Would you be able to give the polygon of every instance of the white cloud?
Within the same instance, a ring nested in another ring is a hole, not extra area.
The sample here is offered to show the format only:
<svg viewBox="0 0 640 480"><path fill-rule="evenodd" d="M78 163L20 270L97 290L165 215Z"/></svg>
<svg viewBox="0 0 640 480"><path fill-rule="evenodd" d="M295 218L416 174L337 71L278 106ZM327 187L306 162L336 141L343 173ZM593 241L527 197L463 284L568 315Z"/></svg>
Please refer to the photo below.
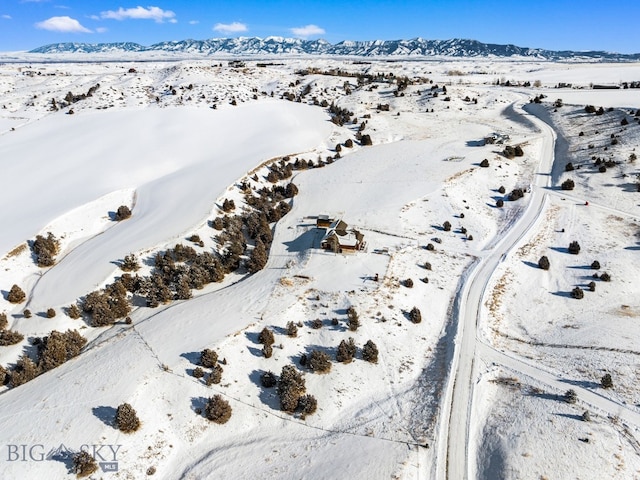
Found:
<svg viewBox="0 0 640 480"><path fill-rule="evenodd" d="M192 20L190 21L189 22L190 25L195 25L201 23L197 20Z"/></svg>
<svg viewBox="0 0 640 480"><path fill-rule="evenodd" d="M321 35L325 33L325 30L317 25L310 24L303 27L299 27L291 28L290 30L294 35L298 37L305 38L316 35Z"/></svg>
<svg viewBox="0 0 640 480"><path fill-rule="evenodd" d="M1 16L2 19L6 19L9 20L13 18L10 15L4 14L2 15Z"/></svg>
<svg viewBox="0 0 640 480"><path fill-rule="evenodd" d="M214 25L213 30L219 32L227 34L234 33L247 32L248 28L246 24L238 22L232 22L234 23L226 24L218 23Z"/></svg>
<svg viewBox="0 0 640 480"><path fill-rule="evenodd" d="M91 31L80 24L77 20L67 16L55 16L41 22L36 23L35 26L40 29L58 32L87 33L91 33Z"/></svg>
<svg viewBox="0 0 640 480"><path fill-rule="evenodd" d="M99 27L94 30L98 33L104 33L108 31L108 29L104 27Z"/></svg>
<svg viewBox="0 0 640 480"><path fill-rule="evenodd" d="M162 23L166 19L172 23L176 23L174 11L164 10L158 7L152 6L146 8L139 6L138 7L125 9L121 7L116 11L110 10L101 12L101 18L106 19L122 20L129 19L151 19L158 23Z"/></svg>

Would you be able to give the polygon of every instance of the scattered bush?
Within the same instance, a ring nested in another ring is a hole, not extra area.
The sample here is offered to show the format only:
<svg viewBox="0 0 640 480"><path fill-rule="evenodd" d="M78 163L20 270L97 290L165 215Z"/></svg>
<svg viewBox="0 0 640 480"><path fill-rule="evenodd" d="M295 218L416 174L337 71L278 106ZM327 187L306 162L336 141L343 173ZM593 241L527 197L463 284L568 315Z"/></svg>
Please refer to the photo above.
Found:
<svg viewBox="0 0 640 480"><path fill-rule="evenodd" d="M272 344L264 344L262 351L263 354L265 358L271 358L273 353L273 349Z"/></svg>
<svg viewBox="0 0 640 480"><path fill-rule="evenodd" d="M217 352L207 348L202 351L200 355L200 365L206 368L214 368L217 364L218 360L218 356Z"/></svg>
<svg viewBox="0 0 640 480"><path fill-rule="evenodd" d="M10 330L0 330L0 346L7 346L14 345L21 342L25 338L22 334L18 332Z"/></svg>
<svg viewBox="0 0 640 480"><path fill-rule="evenodd" d="M268 372L263 372L260 377L261 385L265 388L271 388L277 385L277 379L274 373L270 371L266 371Z"/></svg>
<svg viewBox="0 0 640 480"><path fill-rule="evenodd" d="M224 424L229 420L232 414L232 409L228 402L220 395L217 394L208 399L205 409L205 417L209 420L219 424Z"/></svg>
<svg viewBox="0 0 640 480"><path fill-rule="evenodd" d="M326 353L319 350L314 350L308 355L307 365L311 370L317 373L328 373L331 369L331 362L329 357Z"/></svg>
<svg viewBox="0 0 640 480"><path fill-rule="evenodd" d="M575 186L575 182L571 179L568 179L561 183L561 189L566 191L573 190Z"/></svg>
<svg viewBox="0 0 640 480"><path fill-rule="evenodd" d="M498 199L496 202L496 207L501 208L504 206L504 201L502 199Z"/></svg>
<svg viewBox="0 0 640 480"><path fill-rule="evenodd" d="M117 407L114 425L117 429L125 433L131 433L138 430L140 426L140 421L134 408L129 403L123 403Z"/></svg>
<svg viewBox="0 0 640 480"><path fill-rule="evenodd" d="M77 319L81 317L81 311L77 304L76 305L75 303L70 305L67 309L67 315L72 319Z"/></svg>
<svg viewBox="0 0 640 480"><path fill-rule="evenodd" d="M130 254L125 256L122 263L120 267L122 271L135 271L139 270L140 266L137 258L134 254Z"/></svg>
<svg viewBox="0 0 640 480"><path fill-rule="evenodd" d="M547 256L543 256L539 259L538 264L539 268L543 269L544 270L549 270L550 266L550 264L549 260Z"/></svg>
<svg viewBox="0 0 640 480"><path fill-rule="evenodd" d="M596 290L596 286L595 282L591 281L590 283L589 281L588 287L591 292L594 292Z"/></svg>
<svg viewBox="0 0 640 480"><path fill-rule="evenodd" d="M570 389L566 391L564 395L564 399L567 403L574 404L577 402L577 394L574 389Z"/></svg>
<svg viewBox="0 0 640 480"><path fill-rule="evenodd" d="M6 369L1 365L0 366L0 386L3 386L6 382L8 378L8 373Z"/></svg>
<svg viewBox="0 0 640 480"><path fill-rule="evenodd" d="M225 199L222 204L222 210L227 213L235 209L235 204L234 200L230 199Z"/></svg>
<svg viewBox="0 0 640 480"><path fill-rule="evenodd" d="M404 286L408 288L412 288L414 285L414 283L412 279L410 278L408 278L403 281Z"/></svg>
<svg viewBox="0 0 640 480"><path fill-rule="evenodd" d="M600 262L596 260L594 261L593 261L591 265L591 269L597 270L601 268Z"/></svg>
<svg viewBox="0 0 640 480"><path fill-rule="evenodd" d="M446 231L450 231L451 229L451 223L449 221L445 221L443 224L443 230Z"/></svg>
<svg viewBox="0 0 640 480"><path fill-rule="evenodd" d="M76 330L68 330L63 333L53 330L49 335L42 338L37 338L32 343L37 347L38 355L37 365L39 373L42 373L57 367L63 363L78 355L86 344L86 339Z"/></svg>
<svg viewBox="0 0 640 480"><path fill-rule="evenodd" d="M0 330L2 330L6 329L8 325L8 321L6 313L1 313L0 316Z"/></svg>
<svg viewBox="0 0 640 480"><path fill-rule="evenodd" d="M337 350L336 357L336 361L343 363L350 363L355 357L357 349L354 339L350 336L347 341L342 340L339 345Z"/></svg>
<svg viewBox="0 0 640 480"><path fill-rule="evenodd" d="M119 222L127 219L131 217L132 213L128 206L122 205L120 205L116 211L114 219Z"/></svg>
<svg viewBox="0 0 640 480"><path fill-rule="evenodd" d="M425 262L424 264L424 268L428 270L432 270L432 266L430 262Z"/></svg>
<svg viewBox="0 0 640 480"><path fill-rule="evenodd" d="M428 243L425 248L427 249L425 250L431 251L435 250L435 246L431 243Z"/></svg>
<svg viewBox="0 0 640 480"><path fill-rule="evenodd" d="M7 300L11 303L18 304L16 303L21 303L25 300L26 296L25 292L18 286L14 284L9 291L7 296Z"/></svg>
<svg viewBox="0 0 640 480"><path fill-rule="evenodd" d="M414 306L409 313L410 320L414 323L416 324L421 323L422 319L420 310L416 307Z"/></svg>
<svg viewBox="0 0 640 480"><path fill-rule="evenodd" d="M378 363L378 349L376 345L373 341L369 340L365 344L362 349L362 356L364 360L373 363Z"/></svg>
<svg viewBox="0 0 640 480"><path fill-rule="evenodd" d="M315 413L317 409L317 400L313 395L307 394L301 396L298 401L298 408L301 412L301 418L304 419L308 415Z"/></svg>
<svg viewBox="0 0 640 480"><path fill-rule="evenodd" d="M498 191L500 194L504 194L506 191L506 190L504 186L500 186L498 190Z"/></svg>
<svg viewBox="0 0 640 480"><path fill-rule="evenodd" d="M209 374L206 380L207 385L218 384L221 382L222 372L223 374L223 369L220 365L216 364L212 369L212 370Z"/></svg>
<svg viewBox="0 0 640 480"><path fill-rule="evenodd" d="M514 201L524 197L524 190L520 188L516 188L512 190L508 196L509 201Z"/></svg>
<svg viewBox="0 0 640 480"><path fill-rule="evenodd" d="M35 240L32 242L31 247L33 252L36 257L36 262L39 267L47 267L52 266L55 262L55 255L57 255L59 251L59 240L49 231L47 237L37 235Z"/></svg>
<svg viewBox="0 0 640 480"><path fill-rule="evenodd" d="M193 371L192 373L193 377L198 378L203 378L205 373L203 369L199 367L196 367Z"/></svg>
<svg viewBox="0 0 640 480"><path fill-rule="evenodd" d="M289 321L286 328L287 330L287 335L290 337L297 337L298 332L298 328L296 324L294 322L290 321Z"/></svg>
<svg viewBox="0 0 640 480"><path fill-rule="evenodd" d="M611 281L611 276L609 273L605 272L601 275L600 274L600 278L602 281L609 282Z"/></svg>
<svg viewBox="0 0 640 480"><path fill-rule="evenodd" d="M601 382L602 387L606 389L613 388L613 384L611 375L607 373L602 377Z"/></svg>
<svg viewBox="0 0 640 480"><path fill-rule="evenodd" d="M25 309L23 312L24 317L27 318L31 318L32 314L30 310L29 309Z"/></svg>
<svg viewBox="0 0 640 480"><path fill-rule="evenodd" d="M371 146L372 144L372 140L369 134L362 134L360 138L360 142L362 146Z"/></svg>
<svg viewBox="0 0 640 480"><path fill-rule="evenodd" d="M565 165L565 171L570 172L568 171L573 171L575 169L574 165L570 162Z"/></svg>
<svg viewBox="0 0 640 480"><path fill-rule="evenodd" d="M264 327L262 331L260 333L258 337L258 342L267 345L265 344L271 345L275 342L274 335L272 331L266 327Z"/></svg>
<svg viewBox="0 0 640 480"><path fill-rule="evenodd" d="M485 168L489 167L489 163L488 159L484 159L480 162L479 166Z"/></svg>
<svg viewBox="0 0 640 480"><path fill-rule="evenodd" d="M47 319L48 318L53 318L56 316L56 312L55 309L51 308L48 308L46 312Z"/></svg>
<svg viewBox="0 0 640 480"><path fill-rule="evenodd" d="M317 319L312 320L310 324L311 328L316 329L321 329L323 325L323 323L321 319L317 318Z"/></svg>
<svg viewBox="0 0 640 480"><path fill-rule="evenodd" d="M35 378L39 373L37 366L27 355L24 354L19 357L14 368L11 373L11 383L13 387L19 386Z"/></svg>
<svg viewBox="0 0 640 480"><path fill-rule="evenodd" d="M579 287L575 287L571 292L571 294L572 298L577 299L582 299L584 296L584 291Z"/></svg>
<svg viewBox="0 0 640 480"><path fill-rule="evenodd" d="M582 415L581 417L582 421L586 422L590 422L591 421L591 417L589 411L585 410Z"/></svg>
<svg viewBox="0 0 640 480"><path fill-rule="evenodd" d="M576 241L572 241L569 246L568 249L569 253L576 255L579 254L581 248L578 242Z"/></svg>
<svg viewBox="0 0 640 480"><path fill-rule="evenodd" d="M282 410L291 413L295 411L298 406L299 399L306 391L305 381L300 372L292 365L287 365L283 367L278 383L278 393L280 400Z"/></svg>
<svg viewBox="0 0 640 480"><path fill-rule="evenodd" d="M85 450L82 450L73 456L73 463L72 470L78 478L86 477L98 470L98 465L95 459Z"/></svg>

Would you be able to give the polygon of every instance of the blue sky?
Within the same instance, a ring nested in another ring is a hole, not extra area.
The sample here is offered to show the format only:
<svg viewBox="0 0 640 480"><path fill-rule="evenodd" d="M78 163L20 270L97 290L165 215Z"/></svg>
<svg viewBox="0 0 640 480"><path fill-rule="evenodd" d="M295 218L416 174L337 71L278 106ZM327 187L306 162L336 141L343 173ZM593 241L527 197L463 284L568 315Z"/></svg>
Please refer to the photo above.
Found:
<svg viewBox="0 0 640 480"><path fill-rule="evenodd" d="M245 36L265 37L270 35L313 39L322 38L334 44L342 40L407 39L417 37L432 39L467 38L484 42L561 50L605 50L623 53L640 53L640 0L619 0L613 3L597 0L476 1L472 0L363 0L357 1L321 0L301 1L279 0L150 0L146 3L130 3L115 0L0 0L0 51L28 50L45 44L71 41L94 43L129 41L147 45L166 40L198 39Z"/></svg>

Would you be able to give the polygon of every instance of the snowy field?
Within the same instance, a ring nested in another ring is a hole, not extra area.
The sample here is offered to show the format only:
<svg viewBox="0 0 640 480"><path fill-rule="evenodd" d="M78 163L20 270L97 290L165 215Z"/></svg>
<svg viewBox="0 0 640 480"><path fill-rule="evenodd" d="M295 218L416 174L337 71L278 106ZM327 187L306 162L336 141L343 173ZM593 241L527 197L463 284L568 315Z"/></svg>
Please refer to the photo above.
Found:
<svg viewBox="0 0 640 480"><path fill-rule="evenodd" d="M242 66L218 59L1 55L0 62L0 161L2 168L0 258L0 312L7 315L0 327L0 445L0 478L74 478L72 453L87 449L100 465L91 478L224 478L491 479L640 478L640 311L637 260L640 238L638 150L640 137L640 89L592 89L640 81L640 64L559 64L548 62L454 59L361 62L323 58L245 60ZM162 266L159 259L180 244L223 265L231 256L238 262L216 281L174 292L156 306L150 304L153 276L171 267L181 279L190 260L178 259ZM298 192L285 198L287 213L267 226L272 235L267 263L253 268L259 241L251 233L251 197L292 181ZM86 306L88 295L119 283L130 255L139 259L136 281L145 287L124 292L130 308L106 326L97 326L95 311L72 315L70 305ZM295 366L318 405L315 413L283 412L278 387L265 388L260 377L267 371L279 376L287 365ZM342 220L365 237L361 251L340 254L320 248L327 229L316 226L319 214ZM55 369L42 365L43 337L75 329L88 341L77 356L65 354ZM195 374L204 348L217 351L222 379L209 385ZM53 266L38 266L32 242L50 232L59 242ZM209 421L203 413L208 399L217 394L228 402L233 414L224 425ZM123 434L114 423L116 408L124 402L134 407L141 422L138 431ZM337 362L338 345L352 337L358 349L352 362ZM328 373L315 372L308 362L314 351L326 353L331 361ZM233 257L232 216L242 217L240 253ZM38 375L21 385L25 357L35 360ZM275 334L269 359L258 337L265 326ZM369 340L378 347L377 363L363 360L363 347ZM132 217L116 222L118 207L128 206ZM505 144L484 142L493 132L506 137ZM11 302L14 285L25 293L24 301ZM504 155L506 145L521 148L521 156ZM272 178L288 164L290 177ZM572 241L580 242L579 254L568 252ZM549 269L538 267L542 255L549 259ZM357 312L358 327L349 320L349 310ZM576 392L576 403L567 402L567 390ZM613 386L604 389L602 379L608 373ZM288 335L288 324L297 325L297 336ZM560 186L569 178L575 185L568 191ZM587 114L586 104L603 111ZM523 198L509 198L519 188Z"/></svg>

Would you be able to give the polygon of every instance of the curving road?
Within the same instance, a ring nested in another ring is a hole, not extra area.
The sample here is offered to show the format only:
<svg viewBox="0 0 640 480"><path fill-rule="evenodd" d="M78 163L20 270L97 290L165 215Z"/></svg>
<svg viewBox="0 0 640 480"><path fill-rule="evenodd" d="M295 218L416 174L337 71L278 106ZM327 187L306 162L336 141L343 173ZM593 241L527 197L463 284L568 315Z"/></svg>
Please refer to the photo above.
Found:
<svg viewBox="0 0 640 480"><path fill-rule="evenodd" d="M477 320L480 315L484 294L494 272L506 255L535 225L543 211L547 196L545 187L549 187L551 170L554 160L555 132L548 125L532 115L522 111L521 114L533 122L542 132L543 143L540 162L536 174L529 203L523 214L499 242L484 256L479 259L470 275L463 280L464 284L459 291L460 297L454 314L457 318L458 327L450 376L444 397L439 428L436 457L438 461L436 472L436 479L469 479L469 423L473 394L473 385L476 374L475 361L478 355Z"/></svg>
<svg viewBox="0 0 640 480"><path fill-rule="evenodd" d="M540 160L536 174L529 203L523 214L501 240L477 259L470 274L462 279L455 305L454 316L458 329L454 345L454 351L448 383L443 398L437 443L435 477L439 480L449 479L462 480L471 478L469 452L469 430L475 382L477 378L476 362L480 357L484 361L507 367L515 372L531 377L557 391L563 391L567 386L560 378L548 371L530 363L514 354L501 352L481 341L477 334L477 325L482 309L484 296L492 276L498 266L506 256L537 224L545 207L548 195L557 193L549 190L553 165L556 134L548 124L519 107L516 111L539 128L543 142ZM624 423L640 425L640 414L624 404L587 389L574 386L581 402L608 416L615 416ZM597 208L611 209L601 205Z"/></svg>

